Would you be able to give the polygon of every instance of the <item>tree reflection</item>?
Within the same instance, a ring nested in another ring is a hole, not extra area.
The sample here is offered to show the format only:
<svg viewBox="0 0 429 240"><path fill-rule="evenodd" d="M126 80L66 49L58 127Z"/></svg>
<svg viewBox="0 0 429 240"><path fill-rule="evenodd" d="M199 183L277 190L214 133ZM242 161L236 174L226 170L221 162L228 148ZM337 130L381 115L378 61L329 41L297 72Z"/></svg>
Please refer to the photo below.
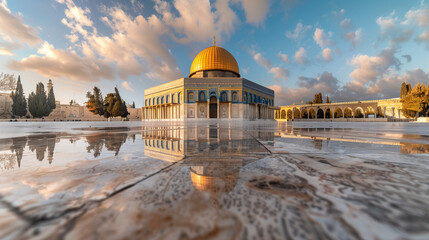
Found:
<svg viewBox="0 0 429 240"><path fill-rule="evenodd" d="M40 161L43 161L45 157L45 152L48 152L48 157L47 159L50 165L52 163L53 157L56 141L56 134L46 134L42 136L37 135L28 137L28 144L30 151L34 152L35 150L36 154L36 159Z"/></svg>
<svg viewBox="0 0 429 240"><path fill-rule="evenodd" d="M100 156L101 152L102 152L103 146L109 151L114 151L116 156L119 154L121 147L127 140L128 139L132 139L134 143L135 141L135 134L121 133L103 133L99 134L96 134L90 135L86 137L86 140L88 144L87 149L86 147L88 153L92 152L94 157L96 157Z"/></svg>

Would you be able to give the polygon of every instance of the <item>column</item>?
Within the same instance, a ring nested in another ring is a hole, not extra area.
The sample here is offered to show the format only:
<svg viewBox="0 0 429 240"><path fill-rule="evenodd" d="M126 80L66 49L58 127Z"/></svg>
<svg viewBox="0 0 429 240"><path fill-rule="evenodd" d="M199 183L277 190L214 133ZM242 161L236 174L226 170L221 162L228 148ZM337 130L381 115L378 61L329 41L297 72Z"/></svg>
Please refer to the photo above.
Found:
<svg viewBox="0 0 429 240"><path fill-rule="evenodd" d="M219 120L220 116L220 102L218 98L217 100L217 117Z"/></svg>
<svg viewBox="0 0 429 240"><path fill-rule="evenodd" d="M392 118L395 118L395 109L396 108L392 107Z"/></svg>
<svg viewBox="0 0 429 240"><path fill-rule="evenodd" d="M169 109L170 107L170 115L169 120L172 120L173 118L173 105L170 105Z"/></svg>
<svg viewBox="0 0 429 240"><path fill-rule="evenodd" d="M386 118L386 107L383 107L383 117Z"/></svg>
<svg viewBox="0 0 429 240"><path fill-rule="evenodd" d="M194 104L194 117L197 118L198 118L198 104L196 101Z"/></svg>
<svg viewBox="0 0 429 240"><path fill-rule="evenodd" d="M231 119L232 103L230 101L229 106L229 114L228 118Z"/></svg>
<svg viewBox="0 0 429 240"><path fill-rule="evenodd" d="M207 103L206 114L207 119L211 118L210 117L210 104L209 99L207 99Z"/></svg>
<svg viewBox="0 0 429 240"><path fill-rule="evenodd" d="M310 113L306 108L307 112L307 119L309 119Z"/></svg>

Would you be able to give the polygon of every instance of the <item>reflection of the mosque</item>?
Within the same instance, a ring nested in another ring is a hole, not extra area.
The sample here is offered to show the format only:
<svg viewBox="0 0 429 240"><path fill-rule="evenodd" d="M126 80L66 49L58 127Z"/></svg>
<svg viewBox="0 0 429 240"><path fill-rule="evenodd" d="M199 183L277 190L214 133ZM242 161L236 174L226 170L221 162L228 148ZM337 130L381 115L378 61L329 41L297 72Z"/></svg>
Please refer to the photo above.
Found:
<svg viewBox="0 0 429 240"><path fill-rule="evenodd" d="M391 140L366 140L359 138L345 136L340 134L338 137L331 137L322 136L329 132L346 132L350 129L317 128L296 128L288 126L285 124L279 124L278 130L275 134L275 137L278 137L292 139L297 139L310 140L314 143L314 148L321 150L324 140L328 143L331 141L335 142L352 143L374 144L381 145L399 146L399 153L404 154L425 154L429 153L429 144L426 144L403 142ZM411 135L397 134L396 138L410 138L417 139L421 137L418 135Z"/></svg>
<svg viewBox="0 0 429 240"><path fill-rule="evenodd" d="M16 166L20 168L22 159L26 152L26 147L38 161L42 161L46 158L49 164L53 162L55 145L63 140L69 141L71 145L76 141L82 140L87 143L86 151L92 154L94 158L100 157L103 148L118 155L123 144L130 140L134 143L137 135L142 135L145 147L144 154L151 157L172 162L191 157L209 160L214 163L213 158L222 163L221 159L240 159L243 154L267 153L266 149L255 139L273 142L275 137L312 140L316 149L321 149L323 141L333 141L359 143L393 145L399 146L399 152L403 154L429 153L429 144L424 144L384 140L374 141L343 137L330 137L322 136L328 131L333 131L333 129L293 128L282 125L276 130L257 130L249 134L241 129L232 127L223 127L216 124L212 125L185 127L144 127L137 132L126 129L104 129L100 132L84 135L77 135L58 133L37 134L28 136L5 139L0 139L0 170L12 169ZM196 176L210 171L207 167L191 166L191 177L197 180Z"/></svg>
<svg viewBox="0 0 429 240"><path fill-rule="evenodd" d="M191 181L195 188L199 191L217 194L227 193L233 190L238 181L240 168L244 164L243 157L250 154L268 153L255 138L270 140L274 140L274 132L258 132L255 136L247 134L242 130L231 128L224 128L214 125L182 128L171 129L162 127L156 128L143 128L142 137L145 141L145 155L166 161L176 161L184 159L185 165L189 167Z"/></svg>

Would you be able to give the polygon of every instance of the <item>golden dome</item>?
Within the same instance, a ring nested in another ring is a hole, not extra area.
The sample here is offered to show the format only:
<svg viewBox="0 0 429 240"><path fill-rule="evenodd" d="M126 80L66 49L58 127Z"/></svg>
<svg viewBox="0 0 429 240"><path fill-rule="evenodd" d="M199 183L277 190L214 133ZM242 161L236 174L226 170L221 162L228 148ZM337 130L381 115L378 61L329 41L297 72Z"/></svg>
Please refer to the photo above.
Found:
<svg viewBox="0 0 429 240"><path fill-rule="evenodd" d="M237 62L231 53L224 49L224 48L213 45L213 46L207 48L201 51L194 59L191 66L190 71L189 77L195 73L199 71L208 70L218 70L229 71L234 73L240 76L239 72L239 68Z"/></svg>

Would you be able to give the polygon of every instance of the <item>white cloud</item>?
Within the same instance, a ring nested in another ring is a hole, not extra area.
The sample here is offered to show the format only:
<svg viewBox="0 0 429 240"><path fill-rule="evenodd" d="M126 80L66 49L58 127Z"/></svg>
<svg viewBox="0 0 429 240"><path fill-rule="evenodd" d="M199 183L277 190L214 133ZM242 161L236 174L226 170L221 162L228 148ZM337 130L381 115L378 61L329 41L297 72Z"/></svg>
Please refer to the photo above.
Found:
<svg viewBox="0 0 429 240"><path fill-rule="evenodd" d="M274 74L274 79L277 80L282 79L286 81L289 75L289 71L285 68L281 67L273 67L269 70L269 74L270 73Z"/></svg>
<svg viewBox="0 0 429 240"><path fill-rule="evenodd" d="M263 57L261 53L255 53L253 56L254 60L259 64L265 68L270 69L268 68L272 68L272 62L267 59Z"/></svg>
<svg viewBox="0 0 429 240"><path fill-rule="evenodd" d="M159 0L155 0L155 9L162 17L163 22L174 30L174 34L171 34L172 38L181 43L200 42L204 42L216 36L220 41L223 35L229 36L234 31L234 25L238 22L238 18L233 10L229 7L229 0L217 0L212 8L209 0L178 0L174 1L173 5L175 9L173 11L170 4L165 1Z"/></svg>
<svg viewBox="0 0 429 240"><path fill-rule="evenodd" d="M428 48L429 50L429 31L426 31L417 36L416 41L420 43L424 43L427 50Z"/></svg>
<svg viewBox="0 0 429 240"><path fill-rule="evenodd" d="M8 49L4 48L0 48L0 55L11 56L15 55L13 53L13 52Z"/></svg>
<svg viewBox="0 0 429 240"><path fill-rule="evenodd" d="M299 79L297 88L293 88L280 85L275 85L267 87L274 90L276 98L276 105L283 105L295 103L306 102L313 99L314 94L321 92L325 95L328 94L332 100L331 96L335 95L339 90L338 79L328 72L325 72L314 78L300 76Z"/></svg>
<svg viewBox="0 0 429 240"><path fill-rule="evenodd" d="M323 29L317 28L316 29L313 36L314 41L319 45L322 49L328 46L332 45L332 43L331 41L325 33Z"/></svg>
<svg viewBox="0 0 429 240"><path fill-rule="evenodd" d="M353 29L354 27L349 18L346 18L342 20L341 19L340 26L343 30L344 29Z"/></svg>
<svg viewBox="0 0 429 240"><path fill-rule="evenodd" d="M350 41L352 43L353 47L355 47L361 42L362 38L362 29L360 28L355 31L348 32L346 35L346 40Z"/></svg>
<svg viewBox="0 0 429 240"><path fill-rule="evenodd" d="M142 10L144 8L144 4L137 0L131 0L132 7L137 10Z"/></svg>
<svg viewBox="0 0 429 240"><path fill-rule="evenodd" d="M429 8L425 7L421 7L421 8L413 10L409 10L406 14L405 16L406 20L402 22L404 23L402 24L415 24L421 27L428 27L429 25Z"/></svg>
<svg viewBox="0 0 429 240"><path fill-rule="evenodd" d="M132 87L130 82L128 81L124 81L123 80L122 85L125 89L134 93L135 91Z"/></svg>
<svg viewBox="0 0 429 240"><path fill-rule="evenodd" d="M383 74L387 71L389 67L394 66L399 67L400 63L398 59L393 55L396 53L395 49L383 49L377 56L359 55L355 57L351 60L351 65L356 67L354 71L350 73L350 77L362 83L366 83L375 80L379 76Z"/></svg>
<svg viewBox="0 0 429 240"><path fill-rule="evenodd" d="M81 57L74 52L69 52L65 50L56 49L46 41L38 51L41 56L37 55L32 55L19 61L14 60L10 60L7 65L12 69L19 70L29 70L34 71L48 78L53 78L62 77L77 81L94 82L104 79L113 80L114 76L112 69L107 62L101 60L84 58Z"/></svg>
<svg viewBox="0 0 429 240"><path fill-rule="evenodd" d="M274 79L277 80L282 79L286 81L287 80L290 73L289 73L288 69L281 66L273 66L273 65L270 60L269 60L262 56L262 54L254 51L250 49L249 53L254 56L253 57L256 62L263 67L268 70L268 72L274 75Z"/></svg>
<svg viewBox="0 0 429 240"><path fill-rule="evenodd" d="M286 37L294 40L297 41L301 40L304 36L305 33L313 27L310 25L303 25L302 22L298 22L295 29L293 33L289 31L286 32Z"/></svg>
<svg viewBox="0 0 429 240"><path fill-rule="evenodd" d="M341 99L357 99L355 98L364 99L377 99L399 97L401 83L406 82L414 85L420 82L426 83L429 82L429 73L426 73L421 69L418 68L413 70L407 71L401 75L396 73L390 74L386 73L381 75L377 80L366 85L352 84L355 82L351 82L345 86L341 94Z"/></svg>
<svg viewBox="0 0 429 240"><path fill-rule="evenodd" d="M396 27L396 25L397 17L394 17L394 13L393 11L390 15L385 17L381 16L376 20L376 22L380 27L381 31L387 31Z"/></svg>
<svg viewBox="0 0 429 240"><path fill-rule="evenodd" d="M304 48L303 47L299 47L301 48L297 51L295 53L294 57L297 62L303 65L306 65L307 63L306 52Z"/></svg>
<svg viewBox="0 0 429 240"><path fill-rule="evenodd" d="M286 63L290 63L290 59L289 59L287 54L284 54L280 52L279 51L278 56L282 61Z"/></svg>
<svg viewBox="0 0 429 240"><path fill-rule="evenodd" d="M322 56L326 62L330 62L332 60L331 53L331 49L329 48L325 48L322 52Z"/></svg>
<svg viewBox="0 0 429 240"><path fill-rule="evenodd" d="M25 44L32 46L38 45L41 41L37 34L36 30L28 25L24 24L20 16L13 15L11 11L8 8L5 0L0 3L0 47L9 51L2 51L5 52L11 52L11 50L21 47Z"/></svg>
<svg viewBox="0 0 429 240"><path fill-rule="evenodd" d="M240 2L245 11L246 17L246 22L249 23L257 25L264 21L268 12L269 8L269 1L267 0L235 0L235 2Z"/></svg>
<svg viewBox="0 0 429 240"><path fill-rule="evenodd" d="M269 86L269 88L275 91L276 99L276 105L285 105L295 103L306 102L313 99L314 93L322 92L324 96L329 95L330 99L336 102L343 101L355 101L356 99L365 100L389 98L399 97L401 83L406 82L414 85L420 82L429 83L429 72L424 72L422 69L418 68L413 70L407 71L401 75L396 73L390 74L382 74L377 80L366 85L356 85L350 82L343 86L339 85L338 79L328 72L325 72L315 78L299 76L298 87L294 88L278 85Z"/></svg>
<svg viewBox="0 0 429 240"><path fill-rule="evenodd" d="M79 40L79 36L75 34L69 34L71 35L66 35L66 36L69 40L71 43L75 43Z"/></svg>

